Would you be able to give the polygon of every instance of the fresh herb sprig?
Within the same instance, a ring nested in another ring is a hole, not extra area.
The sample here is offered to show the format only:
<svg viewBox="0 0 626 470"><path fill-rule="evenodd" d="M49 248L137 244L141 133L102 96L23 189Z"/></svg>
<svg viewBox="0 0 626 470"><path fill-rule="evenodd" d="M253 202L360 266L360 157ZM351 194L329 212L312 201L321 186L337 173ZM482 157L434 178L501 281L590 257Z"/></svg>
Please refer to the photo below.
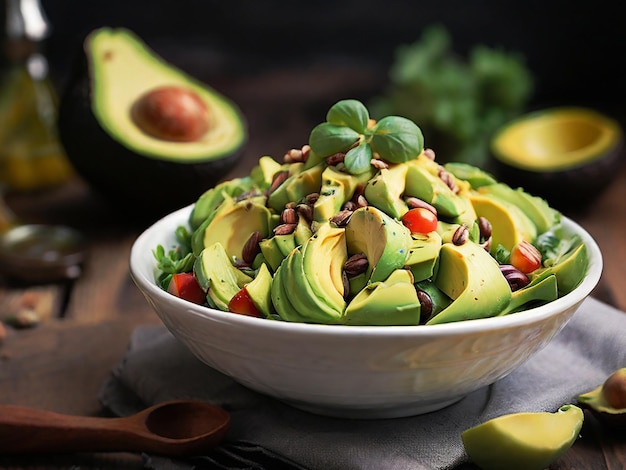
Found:
<svg viewBox="0 0 626 470"><path fill-rule="evenodd" d="M326 116L326 121L318 125L311 131L309 142L312 151L321 159L341 152L345 153L344 165L347 171L352 174L360 174L368 170L375 152L384 160L393 163L401 163L415 158L422 152L424 145L424 139L421 129L411 120L398 116L387 116L370 126L369 112L363 103L355 99L341 100L331 107Z"/></svg>
<svg viewBox="0 0 626 470"><path fill-rule="evenodd" d="M161 273L157 281L162 288L166 290L173 274L192 271L195 259L191 247L191 235L185 227L179 226L175 232L177 243L175 247L166 251L162 245L158 245L154 250L153 253L157 261L157 267Z"/></svg>

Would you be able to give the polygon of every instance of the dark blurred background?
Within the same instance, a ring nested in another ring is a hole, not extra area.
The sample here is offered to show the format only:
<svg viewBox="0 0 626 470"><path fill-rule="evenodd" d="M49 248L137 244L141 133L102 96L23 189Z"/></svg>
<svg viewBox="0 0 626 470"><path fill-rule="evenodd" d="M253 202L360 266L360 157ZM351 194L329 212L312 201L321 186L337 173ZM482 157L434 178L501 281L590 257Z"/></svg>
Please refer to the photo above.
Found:
<svg viewBox="0 0 626 470"><path fill-rule="evenodd" d="M220 76L257 73L276 66L328 61L366 61L384 68L390 66L396 45L415 42L427 25L442 24L450 33L456 50L463 55L477 43L522 53L535 79L535 91L531 102L542 106L556 104L578 104L595 106L622 119L626 109L626 29L619 2L612 0L579 1L551 0L502 1L496 0L411 1L407 0L317 0L313 2L221 0L180 0L173 2L138 0L98 0L85 2L80 0L42 0L52 26L52 33L47 42L52 75L59 88L63 86L74 58L86 33L99 26L125 26L133 30L168 60L204 79Z"/></svg>

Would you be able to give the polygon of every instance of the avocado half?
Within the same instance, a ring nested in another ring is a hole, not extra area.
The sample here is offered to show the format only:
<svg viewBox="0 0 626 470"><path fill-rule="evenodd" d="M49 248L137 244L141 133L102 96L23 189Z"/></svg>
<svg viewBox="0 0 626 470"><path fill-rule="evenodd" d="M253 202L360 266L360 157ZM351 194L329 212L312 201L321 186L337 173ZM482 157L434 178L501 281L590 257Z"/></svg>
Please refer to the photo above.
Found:
<svg viewBox="0 0 626 470"><path fill-rule="evenodd" d="M623 162L624 139L622 130L617 121L597 111L579 107L557 107L532 112L519 117L502 126L492 137L490 149L494 160L495 172L501 180L511 185L522 186L525 190L543 197L561 210L590 202L607 184L614 176L617 169Z"/></svg>
<svg viewBox="0 0 626 470"><path fill-rule="evenodd" d="M161 215L195 201L199 195L225 177L241 157L247 138L246 121L238 108L231 100L162 59L131 31L104 27L91 31L84 40L82 53L76 69L61 97L58 121L59 136L70 161L80 176L113 203L137 208L144 215ZM207 113L207 125L201 134L185 141L163 138L147 132L138 125L133 113L139 99L149 92L161 88L183 90L197 99Z"/></svg>

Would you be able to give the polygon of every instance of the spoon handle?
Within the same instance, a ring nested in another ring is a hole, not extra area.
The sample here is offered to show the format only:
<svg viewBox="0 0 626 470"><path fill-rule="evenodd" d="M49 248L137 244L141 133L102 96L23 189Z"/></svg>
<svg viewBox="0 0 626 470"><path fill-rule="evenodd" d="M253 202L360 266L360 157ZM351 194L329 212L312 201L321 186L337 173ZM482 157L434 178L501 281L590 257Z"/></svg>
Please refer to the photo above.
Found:
<svg viewBox="0 0 626 470"><path fill-rule="evenodd" d="M105 418L65 415L49 411L13 405L0 405L0 454L13 453L33 453L52 452L56 453L77 452L92 452L112 450L136 450L147 439L141 435L141 429L131 421L123 418Z"/></svg>

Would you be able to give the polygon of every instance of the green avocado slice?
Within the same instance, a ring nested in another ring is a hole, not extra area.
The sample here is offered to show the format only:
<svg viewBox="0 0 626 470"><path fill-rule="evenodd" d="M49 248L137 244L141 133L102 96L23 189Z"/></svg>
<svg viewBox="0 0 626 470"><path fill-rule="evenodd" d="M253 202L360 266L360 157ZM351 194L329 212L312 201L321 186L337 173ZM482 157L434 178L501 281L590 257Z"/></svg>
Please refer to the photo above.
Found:
<svg viewBox="0 0 626 470"><path fill-rule="evenodd" d="M350 218L345 230L348 253L353 254L365 253L369 263L366 276L370 282L384 281L393 271L404 266L409 255L409 251L413 243L410 232L404 225L373 206L356 209Z"/></svg>
<svg viewBox="0 0 626 470"><path fill-rule="evenodd" d="M420 321L421 307L414 284L411 272L404 269L397 269L384 281L371 283L359 292L348 305L342 317L342 323L349 325L418 325Z"/></svg>
<svg viewBox="0 0 626 470"><path fill-rule="evenodd" d="M453 299L452 303L428 321L427 324L436 324L489 317L497 315L507 306L511 299L511 292L509 284L501 272L498 264L492 256L479 245L470 241L459 246L452 243L444 243L440 251L438 267L433 279L436 286L448 296Z"/></svg>
<svg viewBox="0 0 626 470"><path fill-rule="evenodd" d="M193 270L200 285L207 292L207 299L210 305L224 311L228 311L228 305L233 296L245 285L252 281L252 278L233 266L223 246L219 243L216 243L204 249L194 263Z"/></svg>
<svg viewBox="0 0 626 470"><path fill-rule="evenodd" d="M583 411L577 406L568 404L561 407L554 413L540 412L513 413L495 418L464 431L461 436L466 451L472 461L484 470L543 470L556 460L571 447L578 437L584 421Z"/></svg>

